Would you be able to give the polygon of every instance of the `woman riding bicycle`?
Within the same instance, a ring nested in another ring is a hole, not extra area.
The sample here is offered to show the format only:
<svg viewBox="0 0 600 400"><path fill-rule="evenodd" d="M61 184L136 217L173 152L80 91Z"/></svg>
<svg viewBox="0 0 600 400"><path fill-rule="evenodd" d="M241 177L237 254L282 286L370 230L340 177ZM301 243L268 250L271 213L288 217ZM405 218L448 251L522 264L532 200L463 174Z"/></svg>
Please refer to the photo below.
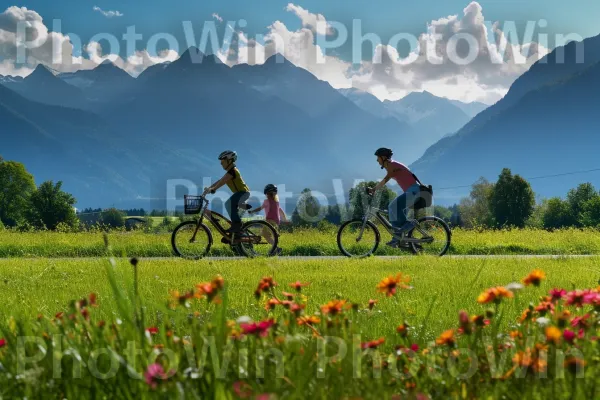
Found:
<svg viewBox="0 0 600 400"><path fill-rule="evenodd" d="M204 189L203 196L209 193L215 193L222 185L227 185L233 193L231 197L225 202L225 206L230 216L232 223L230 229L226 230L227 233L236 233L240 231L242 226L242 222L239 213L239 207L247 201L250 196L250 190L244 181L235 163L237 160L237 152L228 150L221 153L218 158L222 167L226 172L222 178L209 187Z"/></svg>
<svg viewBox="0 0 600 400"><path fill-rule="evenodd" d="M389 220L394 229L395 234L390 242L386 243L388 246L397 247L402 237L414 227L412 223L407 221L407 215L403 212L414 206L419 197L420 190L420 186L414 174L403 164L392 159L393 151L387 148L379 148L375 153L378 162L382 169L386 169L387 173L383 180L378 183L370 192L372 194L387 184L390 179L394 179L402 189L404 193L396 197L389 205Z"/></svg>

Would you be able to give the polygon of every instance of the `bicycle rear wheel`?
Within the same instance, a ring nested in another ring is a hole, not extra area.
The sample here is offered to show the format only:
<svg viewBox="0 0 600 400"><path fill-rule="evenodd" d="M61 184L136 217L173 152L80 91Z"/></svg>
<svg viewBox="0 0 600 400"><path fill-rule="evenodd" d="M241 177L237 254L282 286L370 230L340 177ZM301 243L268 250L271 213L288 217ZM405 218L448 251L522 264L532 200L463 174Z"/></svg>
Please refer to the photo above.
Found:
<svg viewBox="0 0 600 400"><path fill-rule="evenodd" d="M366 257L372 254L377 250L380 240L380 234L376 226L372 222L367 221L363 228L363 219L355 219L344 223L340 228L337 235L337 239L338 247L343 254L348 257Z"/></svg>
<svg viewBox="0 0 600 400"><path fill-rule="evenodd" d="M432 216L427 216L418 219L418 225L409 232L407 236L412 239L420 239L419 243L409 242L411 251L416 254L443 256L449 249L451 241L451 231L447 224L440 218Z"/></svg>
<svg viewBox="0 0 600 400"><path fill-rule="evenodd" d="M212 245L213 241L212 235L209 228L201 223L194 237L194 233L198 225L198 221L185 221L176 227L171 236L171 242L173 250L177 256L187 259L197 260L207 255Z"/></svg>
<svg viewBox="0 0 600 400"><path fill-rule="evenodd" d="M278 246L279 235L274 227L266 221L256 220L258 221L250 221L244 224L240 233L236 234L236 238L233 244L237 246L239 252L243 255L250 258L261 257L268 257L273 255L276 253Z"/></svg>

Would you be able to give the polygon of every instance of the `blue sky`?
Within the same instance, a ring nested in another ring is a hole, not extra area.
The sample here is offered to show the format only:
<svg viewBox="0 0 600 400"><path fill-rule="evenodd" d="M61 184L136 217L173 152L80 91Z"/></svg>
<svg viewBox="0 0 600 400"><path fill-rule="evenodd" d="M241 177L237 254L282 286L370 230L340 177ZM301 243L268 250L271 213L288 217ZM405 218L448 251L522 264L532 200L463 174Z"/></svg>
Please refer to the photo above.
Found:
<svg viewBox="0 0 600 400"><path fill-rule="evenodd" d="M43 17L46 25L50 28L52 19L62 19L62 33L74 33L80 36L85 44L93 35L102 32L109 32L119 36L123 34L128 26L135 25L136 31L147 37L159 32L167 32L183 39L182 21L189 20L200 28L203 22L213 20L212 14L217 13L226 20L247 19L248 25L244 31L251 37L258 33L265 33L268 26L278 19L291 29L299 28L300 23L297 17L284 9L290 1L272 0L259 1L239 0L175 0L171 1L159 0L132 1L112 0L62 0L58 1L36 0L14 2L2 0L0 6L2 10L14 5L35 10ZM353 19L361 19L364 31L377 33L384 41L398 32L423 33L427 22L450 15L459 14L469 2L462 0L378 0L370 2L362 0L299 0L292 2L314 13L322 14L329 20L339 21L350 27ZM548 28L544 31L550 34L575 32L584 37L600 34L600 0L584 0L573 2L558 0L480 0L486 20L497 21L513 20L521 27L526 21L544 19L548 20ZM107 18L93 10L94 5L106 10L119 10L125 16L114 18ZM341 51L341 58L349 58L348 54ZM143 40L138 44L140 50L143 46Z"/></svg>
<svg viewBox="0 0 600 400"><path fill-rule="evenodd" d="M511 84L535 62L555 46L555 36L573 34L581 38L599 35L600 1L528 0L434 0L411 1L403 0L298 0L293 2L278 0L147 0L143 1L103 0L27 0L19 2L0 0L0 30L7 19L2 20L2 12L11 6L24 7L38 14L25 16L9 13L9 21L24 18L31 22L41 17L45 26L51 31L69 36L75 59L82 54L81 49L99 34L108 34L116 38L118 49L108 46L106 41L96 38L105 54L112 53L120 55L117 65L135 76L154 63L173 60L193 43L186 40L183 22L190 22L194 30L194 37L198 40L207 21L216 24L221 42L228 21L245 20L247 24L240 32L249 40L258 35L276 35L284 40L285 55L292 63L307 70L336 88L352 87L372 93L380 99L396 100L413 91L429 91L437 95L463 101L480 101L491 104L506 94ZM416 37L427 47L427 26L434 22L442 32L448 32L434 54L440 54L444 62L440 65L421 59L404 66L398 63L416 49ZM309 24L321 15L330 23L342 24L348 32L349 38L344 44L326 51L326 63L320 63L314 59L324 50L315 46L317 38L335 39L335 35L322 36ZM475 38L479 53L474 61L461 67L447 60L460 53L457 46L449 49L456 31L465 32ZM24 65L9 62L16 52L4 35L4 44L0 39L0 74L26 76L36 65ZM508 38L512 50L505 54L493 43L491 48L480 43L492 43L492 26L484 22L499 22L501 31L507 36L507 23L515 23L517 38ZM375 34L383 42L379 46L351 40L353 20L360 20L362 34ZM54 49L41 48L32 52L35 63L50 64L59 71L73 71L72 67L50 62ZM175 38L177 49L170 48L166 41L159 41L156 50L172 49L158 58L148 41L155 34L168 34ZM415 39L413 48L404 40L397 46L387 46L391 37L399 33L412 35ZM128 50L123 36L132 26L140 37L135 47ZM275 49L258 45L253 51L266 57L273 53ZM522 39L529 20L534 23L531 40ZM236 63L250 62L237 52L232 55ZM107 12L119 12L120 16L109 18L95 7ZM379 64L374 61L373 53L383 55ZM61 22L60 32L52 23L55 19ZM547 21L545 28L534 24L541 20ZM216 12L225 22L217 22L213 16ZM540 40L540 33L548 36L548 42ZM134 52L138 61L128 59ZM88 62L84 69L92 68L91 61ZM518 60L521 55L526 55L524 62ZM223 53L221 59L229 58Z"/></svg>

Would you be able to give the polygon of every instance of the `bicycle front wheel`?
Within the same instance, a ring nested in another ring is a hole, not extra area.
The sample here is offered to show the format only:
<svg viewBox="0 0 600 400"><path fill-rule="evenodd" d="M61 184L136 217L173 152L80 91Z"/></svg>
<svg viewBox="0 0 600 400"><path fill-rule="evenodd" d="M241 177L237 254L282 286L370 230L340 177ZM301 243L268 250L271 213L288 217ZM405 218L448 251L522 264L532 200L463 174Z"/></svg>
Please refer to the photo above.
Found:
<svg viewBox="0 0 600 400"><path fill-rule="evenodd" d="M337 242L340 250L346 257L366 257L374 253L378 248L380 240L380 234L378 229L372 222L368 221L365 224L362 219L355 219L344 223L340 228L337 235Z"/></svg>
<svg viewBox="0 0 600 400"><path fill-rule="evenodd" d="M443 256L449 249L451 241L451 231L447 224L440 218L432 216L419 218L418 224L408 235L409 238L414 239L418 239L419 243L410 242L412 252L416 254L420 254L438 256Z"/></svg>
<svg viewBox="0 0 600 400"><path fill-rule="evenodd" d="M207 255L212 245L213 241L212 235L209 229L206 225L202 224L198 226L198 222L194 221L185 221L176 227L172 234L171 241L173 250L177 256L187 259L197 260Z"/></svg>
<svg viewBox="0 0 600 400"><path fill-rule="evenodd" d="M250 258L261 257L269 257L276 253L278 246L279 235L274 227L266 221L257 220L245 223L241 231L234 240L234 244L242 255Z"/></svg>

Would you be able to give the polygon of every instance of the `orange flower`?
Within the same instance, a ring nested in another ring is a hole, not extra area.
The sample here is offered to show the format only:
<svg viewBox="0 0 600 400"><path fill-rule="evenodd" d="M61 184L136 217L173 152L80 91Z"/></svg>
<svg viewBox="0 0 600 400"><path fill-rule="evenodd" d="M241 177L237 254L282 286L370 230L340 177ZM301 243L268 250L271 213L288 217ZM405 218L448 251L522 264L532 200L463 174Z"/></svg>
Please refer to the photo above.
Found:
<svg viewBox="0 0 600 400"><path fill-rule="evenodd" d="M281 303L279 300L275 299L269 299L266 304L265 307L265 308L267 311L272 310L274 309L276 305L281 304Z"/></svg>
<svg viewBox="0 0 600 400"><path fill-rule="evenodd" d="M361 344L361 348L364 349L371 349L379 347L379 346L385 342L385 338L381 337L380 339L364 343Z"/></svg>
<svg viewBox="0 0 600 400"><path fill-rule="evenodd" d="M562 335L561 331L557 328L553 326L550 326L545 329L546 341L548 342L552 342L556 344L558 344L559 341Z"/></svg>
<svg viewBox="0 0 600 400"><path fill-rule="evenodd" d="M514 296L512 292L503 287L499 286L497 287L488 289L479 296L477 300L480 304L485 304L493 302L496 303L500 303L503 298L511 298Z"/></svg>
<svg viewBox="0 0 600 400"><path fill-rule="evenodd" d="M302 283L299 281L295 281L297 282L291 283L288 285L292 287L297 291L300 292L302 288L310 285L310 283Z"/></svg>
<svg viewBox="0 0 600 400"><path fill-rule="evenodd" d="M301 325L312 325L319 324L321 321L319 317L315 316L302 316L297 319L298 324Z"/></svg>
<svg viewBox="0 0 600 400"><path fill-rule="evenodd" d="M277 284L273 279L272 277L263 277L259 283L257 288L255 292L255 296L260 299L261 294L270 290L274 287L278 285Z"/></svg>
<svg viewBox="0 0 600 400"><path fill-rule="evenodd" d="M532 284L537 287L546 276L544 272L540 270L536 269L537 270L532 271L528 276L523 279L523 283L527 286L531 285Z"/></svg>
<svg viewBox="0 0 600 400"><path fill-rule="evenodd" d="M395 295L398 287L405 289L409 288L407 284L410 280L409 276L403 277L401 273L398 273L395 277L391 276L384 278L377 286L377 291L384 293L389 297Z"/></svg>
<svg viewBox="0 0 600 400"><path fill-rule="evenodd" d="M578 373L579 371L583 371L583 369L586 364L587 363L583 360L573 356L570 356L565 360L564 365L571 373Z"/></svg>
<svg viewBox="0 0 600 400"><path fill-rule="evenodd" d="M408 327L406 324L402 324L398 326L396 330L402 337L406 337L408 334Z"/></svg>
<svg viewBox="0 0 600 400"><path fill-rule="evenodd" d="M436 344L439 345L446 345L450 347L454 346L455 344L454 331L455 330L451 329L447 330L440 335L436 340Z"/></svg>
<svg viewBox="0 0 600 400"><path fill-rule="evenodd" d="M341 313L343 308L346 304L346 300L334 300L329 302L325 305L321 306L321 311L325 314L335 315Z"/></svg>

